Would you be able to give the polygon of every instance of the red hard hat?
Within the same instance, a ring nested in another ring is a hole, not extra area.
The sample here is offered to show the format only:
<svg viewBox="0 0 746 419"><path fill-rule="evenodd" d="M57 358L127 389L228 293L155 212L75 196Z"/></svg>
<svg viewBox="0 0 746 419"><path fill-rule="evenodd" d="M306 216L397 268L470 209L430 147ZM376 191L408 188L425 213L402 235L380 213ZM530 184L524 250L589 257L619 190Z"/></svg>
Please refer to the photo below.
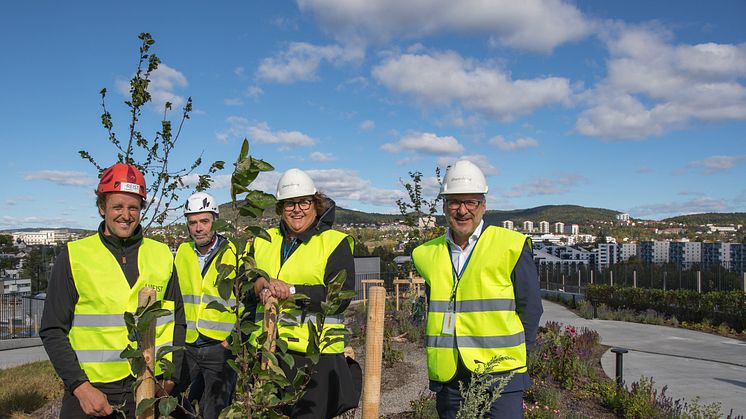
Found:
<svg viewBox="0 0 746 419"><path fill-rule="evenodd" d="M136 194L146 200L146 188L144 176L135 166L122 163L116 163L104 171L101 177L97 189L97 193L117 192L124 192Z"/></svg>

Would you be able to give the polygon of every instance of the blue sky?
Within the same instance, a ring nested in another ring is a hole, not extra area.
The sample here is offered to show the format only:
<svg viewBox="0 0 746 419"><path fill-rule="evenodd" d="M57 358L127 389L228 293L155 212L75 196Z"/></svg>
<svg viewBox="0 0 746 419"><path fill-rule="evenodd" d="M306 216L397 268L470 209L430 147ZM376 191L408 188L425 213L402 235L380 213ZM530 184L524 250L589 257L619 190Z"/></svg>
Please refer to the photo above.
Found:
<svg viewBox="0 0 746 419"><path fill-rule="evenodd" d="M95 169L77 155L84 148L102 163L114 162L115 152L100 124L100 88L108 88L108 102L119 137L124 137L127 123L122 86L135 71L139 32L150 32L157 41L153 50L164 63L153 78L154 98L180 104L191 95L195 108L173 155L172 166L184 167L201 152L205 161L234 161L244 136L251 141L252 154L273 164L279 172L260 177L256 185L272 193L280 172L296 166L309 172L320 188L345 208L396 213L395 200L404 195L399 180L414 170L424 173L427 196L436 194L435 170L465 156L484 169L489 183L488 209L512 209L554 204L574 204L618 210L653 220L686 213L745 211L746 202L746 1L630 1L620 2L393 0L300 0L296 2L51 2L3 2L0 6L0 46L4 63L0 69L3 160L5 176L0 204L0 229L27 227L95 228L100 219L94 208ZM154 106L143 113L143 132L151 139L161 115ZM227 171L220 173L211 192L223 203L228 200Z"/></svg>

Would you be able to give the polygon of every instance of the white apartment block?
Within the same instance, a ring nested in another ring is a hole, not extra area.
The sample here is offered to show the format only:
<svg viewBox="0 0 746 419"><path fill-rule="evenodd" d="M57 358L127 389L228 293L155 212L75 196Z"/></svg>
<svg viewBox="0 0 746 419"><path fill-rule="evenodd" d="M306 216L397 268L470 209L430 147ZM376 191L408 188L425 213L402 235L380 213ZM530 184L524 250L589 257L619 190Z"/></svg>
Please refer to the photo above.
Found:
<svg viewBox="0 0 746 419"><path fill-rule="evenodd" d="M506 220L502 222L502 226L507 229L512 230L514 229L514 225L513 221L509 220Z"/></svg>
<svg viewBox="0 0 746 419"><path fill-rule="evenodd" d="M549 222L545 221L540 221L539 224L539 232L543 234L549 233L550 226Z"/></svg>
<svg viewBox="0 0 746 419"><path fill-rule="evenodd" d="M638 257L638 247L637 243L622 243L620 249L620 257L621 261L628 261L632 256Z"/></svg>
<svg viewBox="0 0 746 419"><path fill-rule="evenodd" d="M577 224L572 224L571 227L571 235L579 235L579 225Z"/></svg>
<svg viewBox="0 0 746 419"><path fill-rule="evenodd" d="M626 213L621 213L616 215L616 219L619 221L630 221L630 215Z"/></svg>
<svg viewBox="0 0 746 419"><path fill-rule="evenodd" d="M564 228L565 224L561 222L558 222L554 223L554 233L559 234L564 234Z"/></svg>
<svg viewBox="0 0 746 419"><path fill-rule="evenodd" d="M523 231L528 232L533 232L534 228L534 225L532 221L524 221L523 224Z"/></svg>
<svg viewBox="0 0 746 419"><path fill-rule="evenodd" d="M669 262L669 258L670 242L666 241L659 241L654 240L641 242L639 250L640 260L644 263L653 263L660 264Z"/></svg>
<svg viewBox="0 0 746 419"><path fill-rule="evenodd" d="M619 262L618 253L618 245L615 243L603 243L598 245L598 248L593 251L596 255L596 265L602 270L610 267Z"/></svg>
<svg viewBox="0 0 746 419"><path fill-rule="evenodd" d="M31 279L2 278L0 281L2 284L2 294L17 293L27 292L31 292Z"/></svg>
<svg viewBox="0 0 746 419"><path fill-rule="evenodd" d="M16 232L12 234L13 240L15 242L19 240L23 242L27 245L50 245L67 242L71 239L71 235L68 230L64 229L58 230L41 230L37 232Z"/></svg>

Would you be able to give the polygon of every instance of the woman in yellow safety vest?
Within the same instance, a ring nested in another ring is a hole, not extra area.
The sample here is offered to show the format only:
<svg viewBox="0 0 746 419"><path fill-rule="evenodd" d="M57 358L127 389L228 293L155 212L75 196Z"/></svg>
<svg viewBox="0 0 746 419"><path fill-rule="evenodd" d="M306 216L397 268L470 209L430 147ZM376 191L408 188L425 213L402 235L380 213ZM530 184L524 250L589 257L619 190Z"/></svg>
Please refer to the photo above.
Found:
<svg viewBox="0 0 746 419"><path fill-rule="evenodd" d="M353 255L354 243L352 237L331 228L334 220L335 206L333 201L317 191L311 178L300 169L289 169L278 182L276 211L281 218L280 226L268 230L271 241L258 238L254 239L252 252L258 267L272 277L256 279L253 290L262 303L257 310L257 323L263 320L263 305L270 296L284 300L294 293L304 294L309 299L300 301L297 309L283 309L278 320L278 337L287 343L289 352L295 359L295 369L282 364L291 381L299 365L308 365L309 361L305 356L309 337L308 321L316 322L316 315L321 312L321 303L326 300L328 281L343 270L347 271L343 289L354 290L355 271ZM359 365L343 356L344 343L340 341L323 348L318 364L314 367L304 396L285 413L293 418L332 418L358 405L362 379ZM350 302L346 301L338 310L325 318L324 333L344 327L344 311ZM251 340L254 345L259 332L254 332Z"/></svg>

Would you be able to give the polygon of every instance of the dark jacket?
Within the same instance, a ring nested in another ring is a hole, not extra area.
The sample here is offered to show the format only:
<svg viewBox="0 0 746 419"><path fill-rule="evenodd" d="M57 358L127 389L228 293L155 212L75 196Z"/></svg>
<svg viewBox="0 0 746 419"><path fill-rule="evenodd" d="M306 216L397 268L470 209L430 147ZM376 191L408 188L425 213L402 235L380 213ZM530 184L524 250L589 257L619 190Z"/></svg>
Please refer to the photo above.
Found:
<svg viewBox="0 0 746 419"><path fill-rule="evenodd" d="M66 391L70 392L88 380L69 341L68 336L74 315L74 310L79 298L72 276L68 250L66 246L57 257L49 282L39 334L52 364L63 382ZM98 234L106 248L112 253L119 264L130 286L134 285L139 277L138 258L138 250L143 238L142 229L139 225L131 238L121 239L114 236L103 235L104 223L99 225ZM182 300L175 268L166 291L166 299L175 301L175 328L173 346L184 346L186 327ZM179 377L183 351L174 351L173 361L177 368L174 381ZM97 385L99 388L106 384Z"/></svg>

